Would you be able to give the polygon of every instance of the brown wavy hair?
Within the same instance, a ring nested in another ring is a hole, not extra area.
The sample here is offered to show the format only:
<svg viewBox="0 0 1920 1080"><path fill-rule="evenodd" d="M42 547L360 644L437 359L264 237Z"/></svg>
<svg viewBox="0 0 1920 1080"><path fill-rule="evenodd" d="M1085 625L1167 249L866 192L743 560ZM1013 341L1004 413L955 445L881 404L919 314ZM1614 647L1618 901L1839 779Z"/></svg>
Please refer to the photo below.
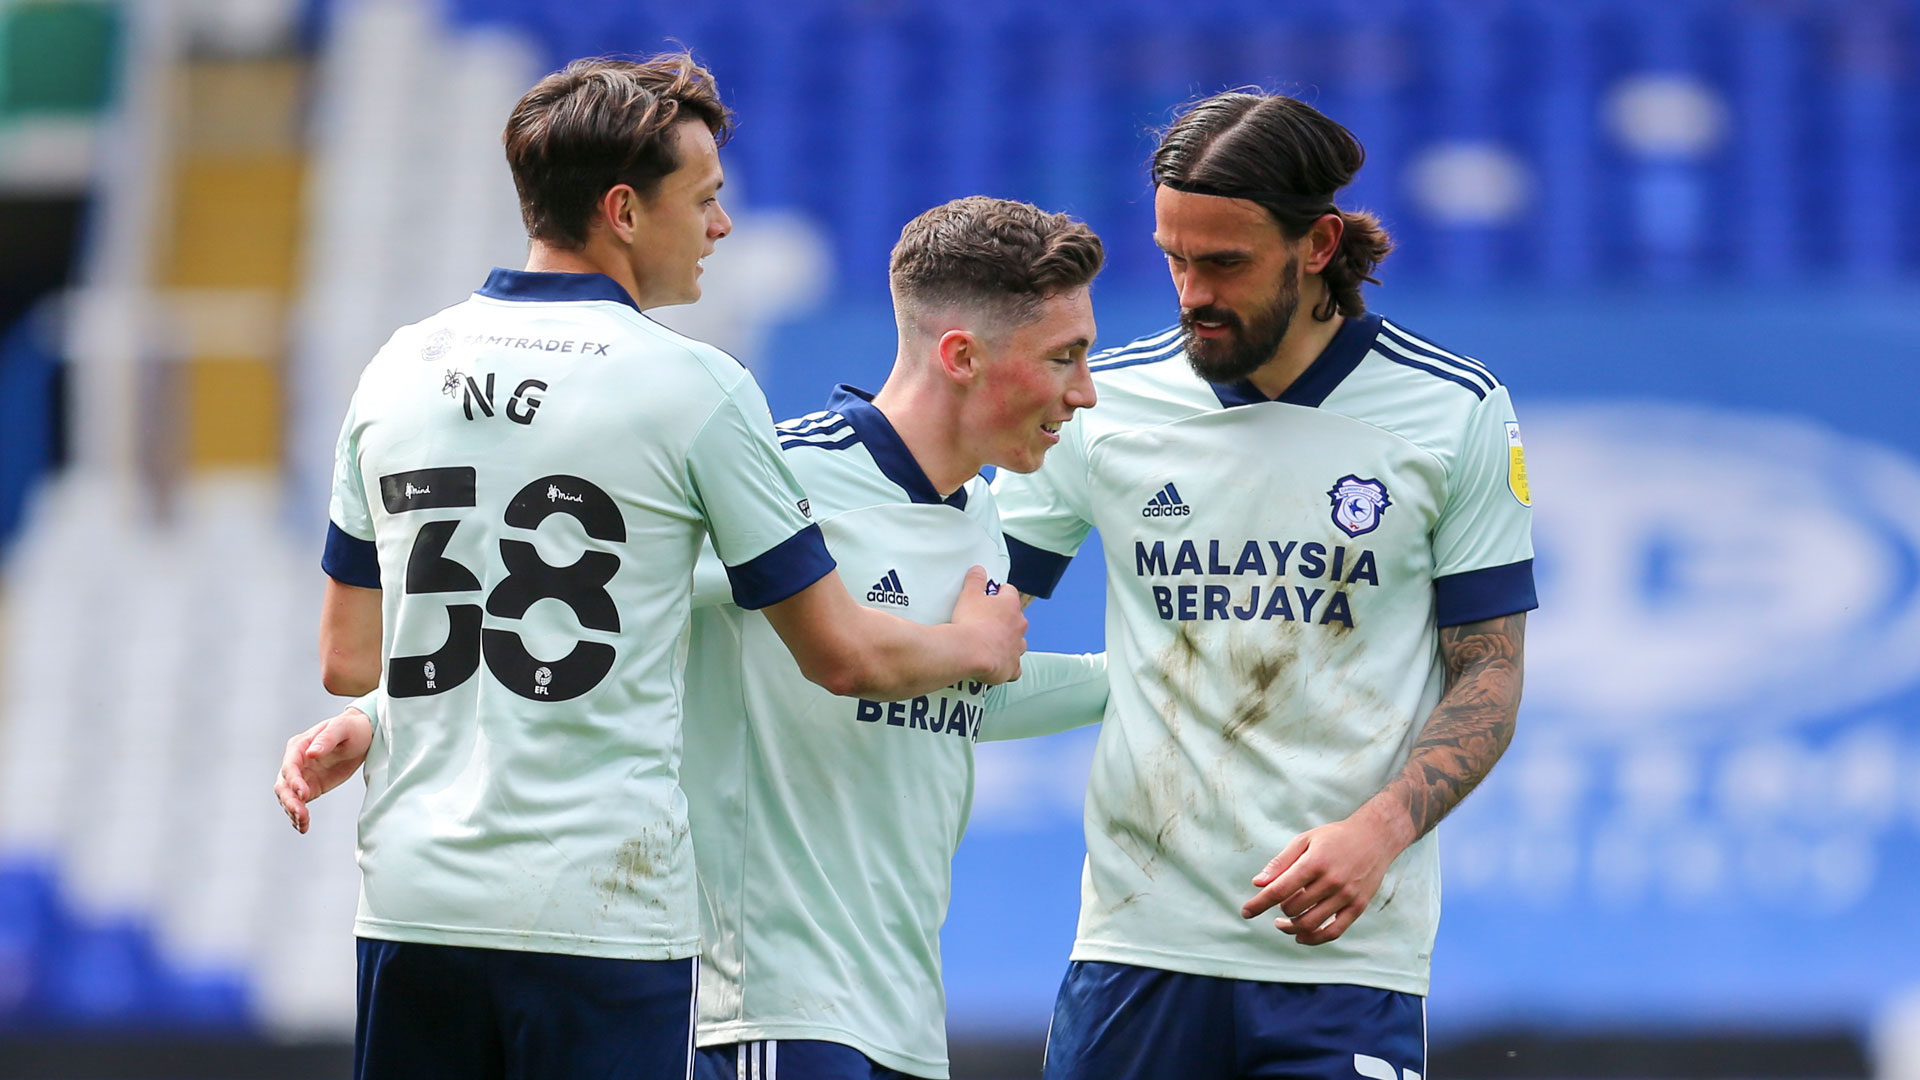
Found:
<svg viewBox="0 0 1920 1080"><path fill-rule="evenodd" d="M576 60L542 79L521 98L509 118L502 138L529 238L572 250L585 245L594 207L610 188L626 183L644 198L653 195L663 178L680 167L673 140L674 125L687 119L702 122L723 145L732 131L733 117L719 96L712 74L684 51L635 60L600 57Z"/></svg>
<svg viewBox="0 0 1920 1080"><path fill-rule="evenodd" d="M1353 179L1365 160L1365 149L1350 131L1304 102L1282 95L1233 90L1185 105L1163 135L1152 161L1153 182L1184 191L1252 200L1268 210L1289 240L1298 240L1322 214L1338 213L1345 223L1341 243L1321 275L1327 286L1327 298L1312 311L1316 320L1330 320L1336 311L1351 318L1366 312L1361 283L1380 284L1373 271L1392 249L1393 242L1372 212L1340 210L1333 197Z"/></svg>
<svg viewBox="0 0 1920 1080"><path fill-rule="evenodd" d="M1028 203L973 195L939 205L915 217L903 229L890 258L890 284L903 314L955 304L991 307L994 314L1017 326L1036 317L1045 299L1090 284L1105 262L1102 240L1086 224L1063 213L1050 213Z"/></svg>

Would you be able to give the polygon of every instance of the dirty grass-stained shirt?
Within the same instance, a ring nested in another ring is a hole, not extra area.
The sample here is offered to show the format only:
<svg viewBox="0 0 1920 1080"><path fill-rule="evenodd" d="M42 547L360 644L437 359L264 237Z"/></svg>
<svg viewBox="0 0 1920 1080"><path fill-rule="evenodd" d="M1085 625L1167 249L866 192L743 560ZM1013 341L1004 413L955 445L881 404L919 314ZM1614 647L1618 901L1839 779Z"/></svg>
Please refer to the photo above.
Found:
<svg viewBox="0 0 1920 1080"><path fill-rule="evenodd" d="M742 607L776 603L823 577L834 566L776 442L770 413L751 375L728 355L649 321L615 282L601 275L496 271L473 298L396 332L364 371L339 439L325 568L337 581L382 590L383 674L358 835L362 887L355 933L377 939L648 960L691 957L699 946L697 887L680 772L682 672L695 560L709 536Z"/></svg>
<svg viewBox="0 0 1920 1080"><path fill-rule="evenodd" d="M897 703L836 696L808 681L764 615L722 603L696 610L688 665L685 787L690 801L707 936L701 972L698 1042L704 1046L763 1040L821 1040L850 1046L887 1068L926 1078L949 1075L939 937L950 894L950 866L972 807L975 739L1037 734L1099 719L1107 691L1102 657L1028 653L1018 682L990 688L970 681ZM968 567L982 564L994 581L1005 581L1006 554L991 494L980 477L943 499L882 413L860 392L842 386L824 411L780 424L782 444L855 601L926 625L949 621ZM704 562L696 583L713 579Z"/></svg>
<svg viewBox="0 0 1920 1080"><path fill-rule="evenodd" d="M1346 817L1400 770L1444 686L1436 629L1534 608L1529 494L1520 435L1507 390L1485 367L1372 315L1347 320L1321 357L1276 401L1246 383L1213 385L1192 373L1177 329L1142 339L1093 359L1100 404L1079 414L1035 475L1002 474L995 485L1017 588L1046 597L1092 528L1101 534L1108 582L1106 624L1111 695L1089 782L1081 915L1073 957L1247 980L1356 984L1424 995L1441 898L1435 834L1416 842L1392 865L1368 911L1335 943L1301 947L1266 919L1241 919L1252 876L1298 832Z"/></svg>

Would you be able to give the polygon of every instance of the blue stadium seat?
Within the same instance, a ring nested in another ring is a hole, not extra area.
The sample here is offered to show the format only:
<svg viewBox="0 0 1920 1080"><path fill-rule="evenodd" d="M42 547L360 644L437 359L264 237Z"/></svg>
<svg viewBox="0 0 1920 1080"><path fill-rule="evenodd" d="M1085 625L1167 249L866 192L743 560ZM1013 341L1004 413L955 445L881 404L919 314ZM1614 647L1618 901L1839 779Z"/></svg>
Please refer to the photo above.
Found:
<svg viewBox="0 0 1920 1080"><path fill-rule="evenodd" d="M1879 5L1644 4L1630 0L1521 0L1500 4L1335 3L1307 18L1250 0L1175 5L1149 0L1086 7L957 0L909 7L853 5L825 0L745 0L673 12L636 0L547 4L529 0L454 0L449 12L458 25L514 26L537 42L551 64L602 52L655 52L677 39L714 67L744 119L731 159L761 206L807 209L834 228L845 281L874 290L899 223L932 203L972 191L1027 198L1082 215L1103 233L1145 235L1149 133L1181 99L1249 82L1304 95L1355 128L1373 161L1350 193L1406 241L1392 269L1397 278L1590 281L1707 277L1765 280L1806 268L1809 255L1857 278L1881 281L1910 270L1919 255L1901 227L1917 210L1896 179L1915 166L1910 78L1899 59L1914 52L1915 0ZM1733 119L1692 158L1649 157L1625 145L1603 120L1610 95L1628 75L1695 79ZM1495 222L1453 222L1414 192L1423 155L1458 143L1511 155L1524 190L1510 213ZM1114 248L1108 278L1137 283L1161 272L1149 248L1137 243ZM1843 209L1839 244L1817 247L1810 213L1828 203Z"/></svg>

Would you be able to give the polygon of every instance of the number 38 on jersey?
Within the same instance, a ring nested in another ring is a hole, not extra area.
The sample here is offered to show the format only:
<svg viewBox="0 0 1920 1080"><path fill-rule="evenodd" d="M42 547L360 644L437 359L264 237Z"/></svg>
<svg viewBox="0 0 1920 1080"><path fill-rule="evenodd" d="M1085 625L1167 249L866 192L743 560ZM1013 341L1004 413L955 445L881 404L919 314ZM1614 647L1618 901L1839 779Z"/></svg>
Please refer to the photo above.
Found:
<svg viewBox="0 0 1920 1080"><path fill-rule="evenodd" d="M532 701L565 701L589 692L606 677L616 658L612 645L579 640L565 657L547 662L533 657L515 630L482 627L483 614L517 622L541 599L555 599L567 605L585 629L612 633L621 630L618 610L606 587L621 565L617 554L592 549L568 566L545 563L531 541L502 537L497 548L505 574L481 602L447 603L447 639L430 653L390 657L386 674L387 693L394 698L428 696L456 689L475 675L483 659L490 673L507 689ZM529 482L513 496L504 513L505 526L530 532L556 512L574 517L591 539L624 544L628 534L619 508L601 488L579 477L557 473ZM471 569L445 554L465 516L425 519L417 530L405 568L404 595L480 593L481 580ZM408 471L380 477L381 498L389 515L478 507L476 470L469 466Z"/></svg>

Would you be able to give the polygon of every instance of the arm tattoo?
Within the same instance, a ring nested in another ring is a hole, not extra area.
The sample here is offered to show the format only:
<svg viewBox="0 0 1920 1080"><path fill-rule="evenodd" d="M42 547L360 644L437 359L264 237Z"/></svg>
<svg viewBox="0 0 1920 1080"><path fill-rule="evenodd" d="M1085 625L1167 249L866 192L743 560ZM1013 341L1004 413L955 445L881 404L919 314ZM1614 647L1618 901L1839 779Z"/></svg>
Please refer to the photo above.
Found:
<svg viewBox="0 0 1920 1080"><path fill-rule="evenodd" d="M1409 763L1386 789L1405 804L1417 839L1432 829L1486 776L1511 742L1521 694L1525 614L1520 613L1439 630L1441 656L1446 668L1446 689L1414 746Z"/></svg>

